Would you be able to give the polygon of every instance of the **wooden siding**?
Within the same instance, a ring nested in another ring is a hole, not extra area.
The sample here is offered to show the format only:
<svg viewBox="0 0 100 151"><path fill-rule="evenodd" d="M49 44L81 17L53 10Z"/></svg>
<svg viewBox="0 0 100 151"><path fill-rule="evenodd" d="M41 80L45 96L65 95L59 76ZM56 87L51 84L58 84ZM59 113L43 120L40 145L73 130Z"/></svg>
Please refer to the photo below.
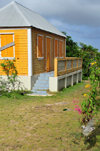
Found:
<svg viewBox="0 0 100 151"><path fill-rule="evenodd" d="M0 33L14 33L15 43L15 63L18 73L18 75L28 75L28 44L27 33L27 29L9 29L5 30L7 29L3 30L3 29L1 30L0 28ZM4 74L1 67L0 68L0 75L4 75ZM2 51L3 55L4 58L5 56L6 54L5 55L5 51L6 50ZM12 52L10 52L9 56L6 56L7 57L12 57ZM0 63L4 62L4 60L0 60ZM9 42L12 42L12 40L10 37ZM5 42L3 42L2 45L4 44L5 46ZM11 51L11 50L9 47L10 51Z"/></svg>
<svg viewBox="0 0 100 151"><path fill-rule="evenodd" d="M51 53L50 60L50 71L53 71L54 69L54 56L55 52L54 54L55 48L55 39L59 40L58 41L59 44L60 39L63 43L63 51L62 53L64 58L65 56L65 38L60 36L58 36L54 34L48 33L48 32L33 28L32 31L32 46L33 44L32 49L32 56L33 60L32 58L33 75L35 74L44 73L42 72L47 72L47 43L46 41L47 37L51 38L51 50L50 55ZM43 35L43 38L44 58L41 59L37 58L37 36L38 34ZM58 50L60 49L59 46L60 47L58 43Z"/></svg>

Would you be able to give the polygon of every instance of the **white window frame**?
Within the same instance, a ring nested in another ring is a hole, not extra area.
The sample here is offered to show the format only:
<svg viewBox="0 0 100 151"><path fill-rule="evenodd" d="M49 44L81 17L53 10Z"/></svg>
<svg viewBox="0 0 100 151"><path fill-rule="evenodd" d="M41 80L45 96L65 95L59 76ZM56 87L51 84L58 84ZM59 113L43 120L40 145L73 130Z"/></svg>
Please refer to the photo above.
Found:
<svg viewBox="0 0 100 151"><path fill-rule="evenodd" d="M37 56L38 60L43 60L44 59L44 42L43 44L44 40L44 36L41 34L37 34ZM42 55L43 57L39 57L38 54L38 37L41 36L42 38Z"/></svg>
<svg viewBox="0 0 100 151"><path fill-rule="evenodd" d="M2 49L0 52L0 60L14 60L15 59L15 45L11 47L13 47L13 55L14 57L2 57L1 55L1 51L3 51ZM15 39L14 33L10 32L8 33L0 33L0 48L1 46L1 35L13 35L13 43Z"/></svg>
<svg viewBox="0 0 100 151"><path fill-rule="evenodd" d="M55 38L54 41L54 57L56 58L60 57L58 56L59 44L59 39ZM55 41L56 39L58 43L57 48L57 57L55 57Z"/></svg>

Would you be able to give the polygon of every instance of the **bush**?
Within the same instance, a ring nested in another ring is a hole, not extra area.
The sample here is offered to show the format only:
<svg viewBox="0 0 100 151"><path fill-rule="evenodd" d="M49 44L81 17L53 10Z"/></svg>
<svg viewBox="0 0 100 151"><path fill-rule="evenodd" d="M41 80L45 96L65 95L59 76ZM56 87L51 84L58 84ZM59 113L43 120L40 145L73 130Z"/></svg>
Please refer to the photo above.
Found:
<svg viewBox="0 0 100 151"><path fill-rule="evenodd" d="M12 94L15 94L19 92L20 91L15 91L18 90L23 90L21 86L21 83L18 79L18 73L15 65L13 61L6 60L6 62L5 60L2 64L1 62L1 66L4 72L7 77L7 80L4 80L2 77L0 80L0 90L1 94L6 96L11 97Z"/></svg>
<svg viewBox="0 0 100 151"><path fill-rule="evenodd" d="M84 99L81 106L82 108L82 115L83 115L82 119L82 123L86 125L88 121L89 122L91 120L98 111L99 108L97 98L98 94L98 90L100 83L100 77L99 79L100 75L100 68L98 66L97 62L93 62L92 64L91 62L90 73L90 78L89 76L90 82L90 86L89 84L84 87L89 89L87 90L90 91L86 94L84 94L84 97L87 99Z"/></svg>

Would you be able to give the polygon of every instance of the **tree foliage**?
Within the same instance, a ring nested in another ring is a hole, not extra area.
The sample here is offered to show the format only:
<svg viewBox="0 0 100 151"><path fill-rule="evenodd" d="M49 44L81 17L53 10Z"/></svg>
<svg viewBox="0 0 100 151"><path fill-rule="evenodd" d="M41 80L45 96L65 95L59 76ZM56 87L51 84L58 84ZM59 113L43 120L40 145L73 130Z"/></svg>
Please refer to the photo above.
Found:
<svg viewBox="0 0 100 151"><path fill-rule="evenodd" d="M96 61L99 67L100 65L100 52L98 51L99 50L90 45L87 45L83 43L80 43L78 46L78 43L73 41L74 40L70 37L72 36L67 36L66 34L66 57L81 57L83 60L83 77L88 77L90 74L90 66L91 62Z"/></svg>
<svg viewBox="0 0 100 151"><path fill-rule="evenodd" d="M67 57L78 57L79 55L79 48L77 42L74 42L71 37L72 36L67 36L66 41L66 51Z"/></svg>

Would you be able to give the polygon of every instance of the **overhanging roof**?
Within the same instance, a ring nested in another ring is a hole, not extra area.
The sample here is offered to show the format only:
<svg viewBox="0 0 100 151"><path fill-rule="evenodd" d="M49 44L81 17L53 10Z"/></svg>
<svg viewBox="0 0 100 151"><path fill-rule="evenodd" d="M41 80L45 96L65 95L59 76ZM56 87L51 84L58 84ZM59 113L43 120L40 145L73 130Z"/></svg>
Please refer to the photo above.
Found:
<svg viewBox="0 0 100 151"><path fill-rule="evenodd" d="M31 10L16 2L12 2L6 6L5 7L0 9L0 27L24 27L22 26L27 27L34 27L51 33L65 37L66 37L65 35L58 30L45 19L43 17Z"/></svg>

